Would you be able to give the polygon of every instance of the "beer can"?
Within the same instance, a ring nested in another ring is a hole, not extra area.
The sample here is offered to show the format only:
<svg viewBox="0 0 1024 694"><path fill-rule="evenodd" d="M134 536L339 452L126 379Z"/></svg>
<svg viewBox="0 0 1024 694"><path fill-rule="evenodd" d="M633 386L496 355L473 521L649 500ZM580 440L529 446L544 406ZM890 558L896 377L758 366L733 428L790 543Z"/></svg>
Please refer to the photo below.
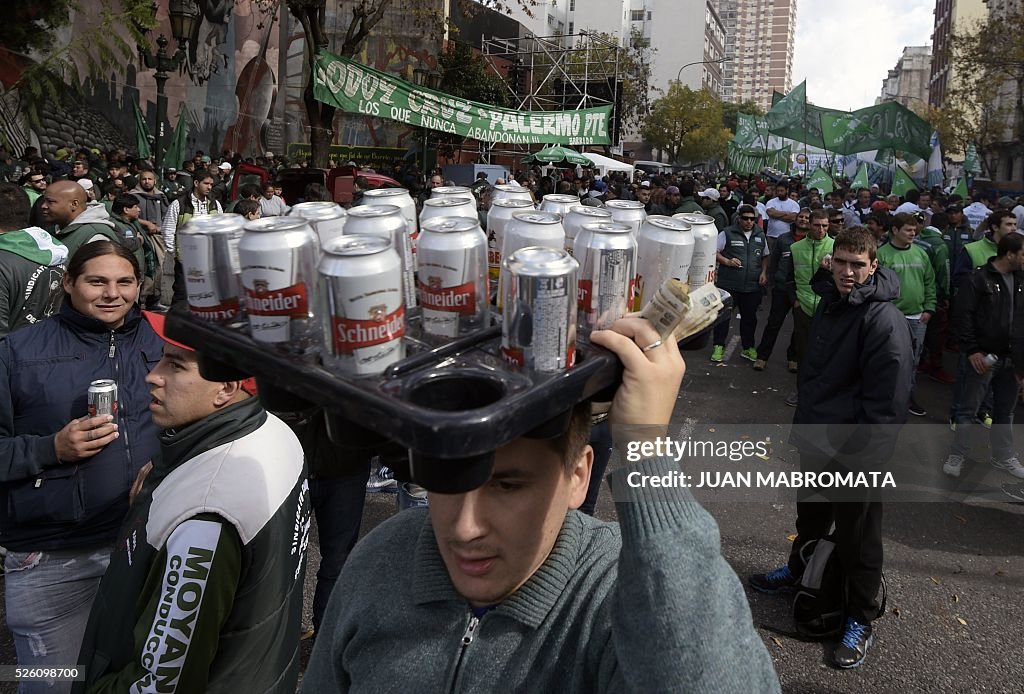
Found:
<svg viewBox="0 0 1024 694"><path fill-rule="evenodd" d="M543 197L538 209L542 211L558 213L563 216L569 213L572 208L580 205L580 199L578 195L562 194L548 194Z"/></svg>
<svg viewBox="0 0 1024 694"><path fill-rule="evenodd" d="M502 257L501 251L506 228L514 213L533 209L532 203L525 200L513 198L493 200L487 215L488 259L489 274L492 285L496 288L498 279Z"/></svg>
<svg viewBox="0 0 1024 694"><path fill-rule="evenodd" d="M502 338L502 354L510 364L542 373L555 373L572 367L575 362L576 341L578 264L564 249L532 246L516 250L503 260L502 273L509 278L504 285Z"/></svg>
<svg viewBox="0 0 1024 694"><path fill-rule="evenodd" d="M575 204L563 218L563 226L565 233L565 248L569 253L574 255L574 248L575 240L583 224L597 222L613 222L611 212L604 208Z"/></svg>
<svg viewBox="0 0 1024 694"><path fill-rule="evenodd" d="M473 198L472 192L469 187L461 186L438 186L431 189L430 199L459 198Z"/></svg>
<svg viewBox="0 0 1024 694"><path fill-rule="evenodd" d="M415 285L414 281L415 270L409 226L399 207L392 205L362 205L349 209L345 227L345 235L370 235L382 237L390 241L401 259L403 276L403 298L407 307L416 306Z"/></svg>
<svg viewBox="0 0 1024 694"><path fill-rule="evenodd" d="M393 205L399 208L408 225L409 236L414 236L418 228L416 205L409 192L404 188L378 188L364 191L363 196L364 204L375 205Z"/></svg>
<svg viewBox="0 0 1024 694"><path fill-rule="evenodd" d="M471 194L466 196L454 197L432 198L424 201L419 219L421 227L424 222L430 219L441 217L477 217L477 204Z"/></svg>
<svg viewBox="0 0 1024 694"><path fill-rule="evenodd" d="M579 324L581 332L606 329L631 309L634 289L637 245L628 224L614 223L592 223L587 225L586 244L577 246L579 267L578 294Z"/></svg>
<svg viewBox="0 0 1024 694"><path fill-rule="evenodd" d="M690 224L680 219L658 215L651 215L643 224L637 238L637 268L636 291L633 310L639 310L650 301L654 294L667 279L674 278L686 284L689 280L689 272L694 251L694 238Z"/></svg>
<svg viewBox="0 0 1024 694"><path fill-rule="evenodd" d="M322 335L317 306L317 267L321 253L318 238L308 223L303 218L274 216L246 222L239 248L242 281L245 293L250 332L254 340L265 343L281 353L311 359L319 352Z"/></svg>
<svg viewBox="0 0 1024 694"><path fill-rule="evenodd" d="M191 314L203 320L227 324L241 319L244 292L241 281L241 269L239 257L239 245L244 232L245 219L239 215L201 215L192 217L179 231L177 246L185 280L188 306Z"/></svg>
<svg viewBox="0 0 1024 694"><path fill-rule="evenodd" d="M644 205L638 201L618 200L610 200L605 203L605 208L611 212L613 221L627 224L631 226L635 236L639 231L640 227L647 216Z"/></svg>
<svg viewBox="0 0 1024 694"><path fill-rule="evenodd" d="M317 235L322 249L331 240L342 235L346 221L347 214L344 208L334 202L328 201L312 201L295 204L289 212L289 216L300 217L308 221Z"/></svg>
<svg viewBox="0 0 1024 694"><path fill-rule="evenodd" d="M532 193L529 188L523 186L507 184L500 184L492 187L492 192L491 196L492 204L499 200L514 199L523 200L533 205L535 202Z"/></svg>
<svg viewBox="0 0 1024 694"><path fill-rule="evenodd" d="M324 333L330 337L324 343L323 362L327 369L339 374L362 376L378 374L404 357L403 337L406 326L401 258L387 238L375 235L346 235L329 243L319 266L319 279L323 300L322 320Z"/></svg>
<svg viewBox="0 0 1024 694"><path fill-rule="evenodd" d="M718 230L713 217L697 213L680 213L673 215L673 218L682 220L690 225L694 241L694 248L689 273L689 285L691 290L709 283L714 283L716 262Z"/></svg>
<svg viewBox="0 0 1024 694"><path fill-rule="evenodd" d="M418 284L423 329L429 333L446 337L456 337L487 326L489 298L487 268L487 240L476 218L454 217L443 217L428 220L421 231L418 252Z"/></svg>
<svg viewBox="0 0 1024 694"><path fill-rule="evenodd" d="M501 255L504 260L514 251L529 246L541 246L551 248L564 248L564 229L561 223L561 216L556 213L537 211L513 212L512 219L505 227ZM499 272L498 304L500 308L504 297L503 287L504 262Z"/></svg>
<svg viewBox="0 0 1024 694"><path fill-rule="evenodd" d="M107 379L93 380L88 389L88 412L90 417L105 415L117 416L118 404L118 391L116 381Z"/></svg>

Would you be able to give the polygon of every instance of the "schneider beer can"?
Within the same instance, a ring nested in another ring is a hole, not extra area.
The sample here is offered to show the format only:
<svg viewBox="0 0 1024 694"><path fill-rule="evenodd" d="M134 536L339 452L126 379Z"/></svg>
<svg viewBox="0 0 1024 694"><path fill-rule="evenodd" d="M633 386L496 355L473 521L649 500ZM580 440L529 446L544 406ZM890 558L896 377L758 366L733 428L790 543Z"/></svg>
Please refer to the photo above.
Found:
<svg viewBox="0 0 1024 694"><path fill-rule="evenodd" d="M583 224L597 222L612 222L611 212L603 208L576 204L563 218L563 226L565 233L565 248L569 253L574 255L574 249L575 241L581 229Z"/></svg>
<svg viewBox="0 0 1024 694"><path fill-rule="evenodd" d="M542 211L558 213L564 217L574 207L580 205L580 199L578 195L560 194L548 194L543 197L539 207Z"/></svg>
<svg viewBox="0 0 1024 694"><path fill-rule="evenodd" d="M657 215L652 215L647 218L637 238L637 279L635 299L633 310L639 310L650 301L663 283L671 278L687 284L694 248L694 239L690 224L680 219Z"/></svg>
<svg viewBox="0 0 1024 694"><path fill-rule="evenodd" d="M578 263L562 249L533 246L517 250L503 260L503 271L508 277L503 304L502 351L504 358L513 365L543 373L561 372L575 364L577 308L577 289Z"/></svg>
<svg viewBox="0 0 1024 694"><path fill-rule="evenodd" d="M472 192L469 187L461 186L438 186L431 189L430 199L459 198L473 198Z"/></svg>
<svg viewBox="0 0 1024 694"><path fill-rule="evenodd" d="M330 336L326 341L323 357L325 367L337 373L360 376L377 374L404 357L403 337L406 326L401 258L386 238L372 235L346 235L327 246L319 267L319 278L324 304L322 315L324 332Z"/></svg>
<svg viewBox="0 0 1024 694"><path fill-rule="evenodd" d="M395 249L402 262L403 284L403 298L406 306L416 306L415 285L414 280L415 270L409 225L399 206L378 204L353 207L349 210L345 228L345 235L372 235L387 239Z"/></svg>
<svg viewBox="0 0 1024 694"><path fill-rule="evenodd" d="M523 186L507 184L499 184L492 187L492 204L498 200L515 199L526 201L532 206L535 202L532 194L529 188Z"/></svg>
<svg viewBox="0 0 1024 694"><path fill-rule="evenodd" d="M241 270L239 256L239 245L244 232L244 218L238 215L201 215L192 217L181 229L178 236L178 248L186 285L187 300L191 314L203 320L221 323L231 323L241 318L243 290L241 283Z"/></svg>
<svg viewBox="0 0 1024 694"><path fill-rule="evenodd" d="M694 246L689 273L688 283L691 291L705 284L714 283L715 275L718 231L713 217L707 215L695 213L681 213L673 215L673 218L682 220L690 225L694 241Z"/></svg>
<svg viewBox="0 0 1024 694"><path fill-rule="evenodd" d="M639 231L640 227L647 216L645 209L644 204L638 201L620 200L610 200L605 203L605 208L611 212L613 221L624 223L630 225L635 236Z"/></svg>
<svg viewBox="0 0 1024 694"><path fill-rule="evenodd" d="M88 412L90 417L105 415L111 415L116 417L118 408L118 391L116 381L107 379L93 380L88 388Z"/></svg>
<svg viewBox="0 0 1024 694"><path fill-rule="evenodd" d="M554 212L529 211L513 212L512 219L505 227L501 250L501 255L503 260L520 248L532 246L539 246L563 250L565 241L565 233L561 221L561 216ZM503 262L499 275L498 302L500 307L504 298L504 281L503 277L505 267Z"/></svg>
<svg viewBox="0 0 1024 694"><path fill-rule="evenodd" d="M492 284L496 289L502 258L502 247L505 231L514 213L533 209L532 203L525 200L514 198L506 198L493 201L487 215L488 257L489 274Z"/></svg>
<svg viewBox="0 0 1024 694"><path fill-rule="evenodd" d="M364 204L375 205L393 205L399 208L408 225L408 233L411 238L415 238L418 227L416 204L413 200L408 190L404 188L378 188L364 191L363 196Z"/></svg>
<svg viewBox="0 0 1024 694"><path fill-rule="evenodd" d="M620 222L586 224L586 245L577 246L577 257L580 267L578 287L579 329L587 333L608 328L631 309L634 289L637 246L629 226Z"/></svg>
<svg viewBox="0 0 1024 694"><path fill-rule="evenodd" d="M418 253L418 283L423 328L426 332L447 337L456 337L486 326L488 317L487 239L475 218L448 217L428 220L421 231Z"/></svg>
<svg viewBox="0 0 1024 694"><path fill-rule="evenodd" d="M421 229L424 222L430 219L441 217L464 217L477 218L477 206L475 200L470 193L465 196L433 198L425 200L419 218Z"/></svg>
<svg viewBox="0 0 1024 694"><path fill-rule="evenodd" d="M289 216L300 217L308 221L318 236L321 248L334 238L342 235L346 221L347 214L344 208L334 202L328 201L312 201L295 204L289 212Z"/></svg>
<svg viewBox="0 0 1024 694"><path fill-rule="evenodd" d="M249 317L250 332L254 340L272 345L274 349L283 353L303 357L313 357L320 349L321 335L317 297L317 266L320 254L319 242L311 227L304 219L296 217L267 217L247 222L239 247L242 281L246 295L246 306Z"/></svg>

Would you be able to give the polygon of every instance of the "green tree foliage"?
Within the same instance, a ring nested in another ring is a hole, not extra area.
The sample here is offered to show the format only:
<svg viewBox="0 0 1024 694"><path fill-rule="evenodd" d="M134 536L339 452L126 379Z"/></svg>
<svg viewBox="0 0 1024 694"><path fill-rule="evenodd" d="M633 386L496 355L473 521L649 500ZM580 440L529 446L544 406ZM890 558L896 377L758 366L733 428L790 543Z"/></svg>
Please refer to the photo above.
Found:
<svg viewBox="0 0 1024 694"><path fill-rule="evenodd" d="M722 126L735 133L737 129L737 114L742 113L760 117L765 113L757 103L751 100L738 103L722 102Z"/></svg>
<svg viewBox="0 0 1024 694"><path fill-rule="evenodd" d="M722 102L706 88L696 91L673 81L666 96L653 102L652 109L640 133L654 147L668 154L669 161L675 163L696 163L724 157L732 132L722 126Z"/></svg>

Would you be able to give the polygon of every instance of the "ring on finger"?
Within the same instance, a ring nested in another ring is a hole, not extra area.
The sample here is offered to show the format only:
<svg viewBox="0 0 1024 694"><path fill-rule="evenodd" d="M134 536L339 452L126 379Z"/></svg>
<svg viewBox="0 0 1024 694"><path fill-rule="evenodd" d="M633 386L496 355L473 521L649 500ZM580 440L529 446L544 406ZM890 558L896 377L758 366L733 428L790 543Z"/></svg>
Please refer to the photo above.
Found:
<svg viewBox="0 0 1024 694"><path fill-rule="evenodd" d="M647 352L656 348L662 345L662 341L663 340L659 339L649 345L642 348L642 352Z"/></svg>

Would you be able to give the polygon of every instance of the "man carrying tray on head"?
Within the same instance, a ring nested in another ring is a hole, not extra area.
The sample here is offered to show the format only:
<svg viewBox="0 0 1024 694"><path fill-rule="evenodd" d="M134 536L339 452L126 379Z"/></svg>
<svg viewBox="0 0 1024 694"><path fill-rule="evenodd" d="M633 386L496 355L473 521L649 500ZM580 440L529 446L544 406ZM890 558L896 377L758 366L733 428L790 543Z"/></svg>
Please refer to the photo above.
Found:
<svg viewBox="0 0 1024 694"><path fill-rule="evenodd" d="M387 691L516 691L565 692L640 691L765 692L780 691L771 660L754 628L741 584L720 553L718 526L684 488L627 488L627 474L663 475L678 466L667 459L649 458L610 475L620 524L602 522L576 512L587 491L594 451L588 446L589 402L575 405L568 430L548 440L520 437L497 450L491 477L481 488L462 494L432 494L429 509L407 511L388 520L358 544L344 568L333 593L303 683L304 692ZM595 331L592 342L615 352L625 365L624 379L614 398L611 418L617 441L649 441L666 433L685 367L674 340L662 341L650 322L633 316L616 322L614 331Z"/></svg>

